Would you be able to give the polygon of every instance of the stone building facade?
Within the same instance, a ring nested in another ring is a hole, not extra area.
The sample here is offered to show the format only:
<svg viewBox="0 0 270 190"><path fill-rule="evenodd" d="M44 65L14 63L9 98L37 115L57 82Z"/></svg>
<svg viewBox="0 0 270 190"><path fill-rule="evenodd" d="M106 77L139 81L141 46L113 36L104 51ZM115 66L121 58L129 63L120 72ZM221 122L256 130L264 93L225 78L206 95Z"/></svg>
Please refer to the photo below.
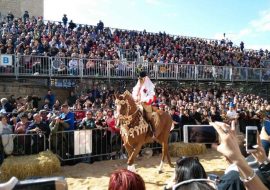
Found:
<svg viewBox="0 0 270 190"><path fill-rule="evenodd" d="M0 10L1 16L2 18L6 16L10 10L14 15L16 17L22 17L25 11L28 11L30 16L44 16L44 0L0 0Z"/></svg>

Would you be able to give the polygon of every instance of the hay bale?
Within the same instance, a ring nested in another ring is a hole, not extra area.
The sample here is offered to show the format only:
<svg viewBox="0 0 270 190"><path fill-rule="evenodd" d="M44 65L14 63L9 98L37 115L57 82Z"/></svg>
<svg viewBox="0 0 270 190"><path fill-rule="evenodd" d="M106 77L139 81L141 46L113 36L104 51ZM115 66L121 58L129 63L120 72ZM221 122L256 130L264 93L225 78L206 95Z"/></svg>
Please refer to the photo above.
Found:
<svg viewBox="0 0 270 190"><path fill-rule="evenodd" d="M169 152L172 157L189 156L197 155L200 154L204 154L206 152L206 148L205 144L187 143L171 143L173 144L169 144Z"/></svg>
<svg viewBox="0 0 270 190"><path fill-rule="evenodd" d="M46 151L42 152L38 153L40 154L25 156L11 156L5 159L0 169L1 173L0 178L3 181L9 180L12 176L16 176L19 179L24 179L28 177L39 176L48 176L60 170L60 162L56 155L49 151Z"/></svg>

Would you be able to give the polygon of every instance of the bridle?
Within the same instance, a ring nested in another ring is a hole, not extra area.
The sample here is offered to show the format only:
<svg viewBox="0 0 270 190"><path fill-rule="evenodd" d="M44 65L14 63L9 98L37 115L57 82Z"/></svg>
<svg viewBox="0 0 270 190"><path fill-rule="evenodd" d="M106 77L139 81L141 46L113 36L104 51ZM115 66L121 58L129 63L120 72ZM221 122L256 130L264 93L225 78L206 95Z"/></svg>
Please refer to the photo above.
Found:
<svg viewBox="0 0 270 190"><path fill-rule="evenodd" d="M116 105L120 105L121 106L125 105L127 106L127 110L126 110L125 114L120 114L119 112L118 119L121 120L124 124L129 125L131 121L133 116L139 111L139 108L137 108L134 112L129 115L129 113L131 109L131 107L128 100L127 99L123 100L118 100L118 98L115 102ZM125 96L126 94L124 94L120 96L126 97Z"/></svg>
<svg viewBox="0 0 270 190"><path fill-rule="evenodd" d="M123 120L127 120L131 121L132 120L132 116L136 114L139 110L139 108L138 108L131 114L129 114L131 108L129 103L128 100L116 100L115 103L116 105L120 105L121 106L126 105L127 107L126 113L124 114L119 114L118 119Z"/></svg>

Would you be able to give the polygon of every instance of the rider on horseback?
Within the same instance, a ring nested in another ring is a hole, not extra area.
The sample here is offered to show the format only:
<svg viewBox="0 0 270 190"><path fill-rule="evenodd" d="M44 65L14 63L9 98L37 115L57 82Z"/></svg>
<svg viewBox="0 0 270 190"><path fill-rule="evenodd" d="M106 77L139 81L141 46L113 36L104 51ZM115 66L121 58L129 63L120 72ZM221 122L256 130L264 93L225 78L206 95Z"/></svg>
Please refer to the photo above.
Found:
<svg viewBox="0 0 270 190"><path fill-rule="evenodd" d="M141 71L143 72L140 72L138 81L136 85L133 89L132 94L133 99L138 103L142 105L144 112L144 117L149 124L150 124L150 128L153 134L153 138L156 139L155 129L154 125L155 121L157 118L157 113L153 111L152 107L152 103L154 102L156 98L155 93L155 86L147 75L145 71Z"/></svg>

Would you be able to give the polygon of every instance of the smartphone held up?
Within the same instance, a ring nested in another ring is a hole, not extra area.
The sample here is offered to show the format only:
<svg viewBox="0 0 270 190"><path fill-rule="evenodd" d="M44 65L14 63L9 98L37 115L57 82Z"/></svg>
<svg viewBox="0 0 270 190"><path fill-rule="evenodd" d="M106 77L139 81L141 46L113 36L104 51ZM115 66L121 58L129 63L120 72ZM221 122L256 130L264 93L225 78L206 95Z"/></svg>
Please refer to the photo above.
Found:
<svg viewBox="0 0 270 190"><path fill-rule="evenodd" d="M219 137L217 132L213 126L209 125L184 125L183 131L184 137L184 142L187 143L196 143L211 144L215 144L219 142Z"/></svg>
<svg viewBox="0 0 270 190"><path fill-rule="evenodd" d="M258 128L255 126L247 126L246 129L246 151L248 152L252 152L256 151L257 145L257 138Z"/></svg>

